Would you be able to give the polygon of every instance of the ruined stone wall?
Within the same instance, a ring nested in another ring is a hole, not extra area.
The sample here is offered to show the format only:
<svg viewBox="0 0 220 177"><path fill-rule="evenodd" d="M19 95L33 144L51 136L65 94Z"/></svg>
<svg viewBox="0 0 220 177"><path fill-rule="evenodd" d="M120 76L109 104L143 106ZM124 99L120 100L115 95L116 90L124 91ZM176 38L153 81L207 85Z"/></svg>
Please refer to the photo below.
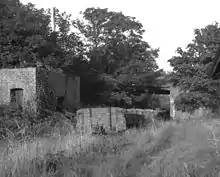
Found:
<svg viewBox="0 0 220 177"><path fill-rule="evenodd" d="M57 104L57 97L64 97L64 106L68 111L73 112L74 112L74 110L79 108L80 98L80 82L79 77L71 76L67 76L60 71L59 70L42 68L43 67L38 67L37 70L37 89L38 107L40 112L44 109L48 109L54 111L55 111Z"/></svg>
<svg viewBox="0 0 220 177"><path fill-rule="evenodd" d="M16 68L14 69L1 69L0 72L0 104L4 104L8 105L10 102L10 91L11 89L18 88L23 89L23 96L22 105L24 109L29 110L36 111L36 68Z"/></svg>
<svg viewBox="0 0 220 177"><path fill-rule="evenodd" d="M38 114L43 113L44 110L47 109L51 110L55 110L53 102L54 102L55 98L51 99L51 97L49 87L48 79L49 71L46 69L41 67L37 67L36 74L36 81L37 99L37 110Z"/></svg>
<svg viewBox="0 0 220 177"><path fill-rule="evenodd" d="M174 120L175 119L181 120L179 119L185 120L183 119L188 119L191 115L190 113L181 111L176 109L175 102L174 104L176 97L177 99L177 96L181 93L179 89L180 88L175 87L171 87L170 90L170 105L171 103L170 110L171 116Z"/></svg>
<svg viewBox="0 0 220 177"><path fill-rule="evenodd" d="M111 129L117 131L125 130L126 128L126 121L125 114L143 115L147 119L153 119L156 114L156 111L148 109L124 109L116 107L110 107L112 108L106 107L108 108L91 108L81 109L77 111L77 117L76 115L77 121L77 129L82 131L86 133L90 133L92 132L92 128L98 124L99 125L103 125L103 126L106 130L110 130Z"/></svg>
<svg viewBox="0 0 220 177"><path fill-rule="evenodd" d="M178 88L174 87L170 87L170 114L171 118L175 119L177 113L178 113L175 106L174 102L176 98L179 94L180 93Z"/></svg>
<svg viewBox="0 0 220 177"><path fill-rule="evenodd" d="M70 77L70 75L67 79L67 85L65 99L65 107L69 110L67 111L74 112L78 109L79 109L80 99L80 81L79 77L74 76Z"/></svg>

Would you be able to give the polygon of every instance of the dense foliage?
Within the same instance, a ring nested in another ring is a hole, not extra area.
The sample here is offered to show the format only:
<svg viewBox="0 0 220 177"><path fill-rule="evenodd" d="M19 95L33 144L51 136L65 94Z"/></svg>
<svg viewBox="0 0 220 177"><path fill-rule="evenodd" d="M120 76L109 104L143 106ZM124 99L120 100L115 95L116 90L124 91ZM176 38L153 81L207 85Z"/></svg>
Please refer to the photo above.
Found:
<svg viewBox="0 0 220 177"><path fill-rule="evenodd" d="M170 79L175 86L179 87L182 92L176 100L177 108L184 111L193 111L198 108L203 107L210 108L216 111L220 103L220 99L217 96L217 89L219 86L219 82L215 80L210 76L209 72L220 46L220 28L217 22L216 24L209 25L204 28L195 30L195 37L185 50L181 48L177 48L177 55L170 59L169 61L173 69Z"/></svg>
<svg viewBox="0 0 220 177"><path fill-rule="evenodd" d="M74 26L78 31L79 36L80 35L86 49L86 55L89 59L90 69L97 72L102 80L104 80L107 85L108 90L98 93L98 97L107 101L100 101L106 104L121 104L128 105L134 104L134 99L135 89L141 85L142 87L153 83L155 80L161 73L158 69L155 59L158 55L158 49L152 49L147 42L143 41L142 36L144 32L142 24L133 17L126 16L121 13L108 11L108 9L93 8L89 8L82 12L81 11L82 20L77 19L73 22ZM147 91L142 89L142 93Z"/></svg>
<svg viewBox="0 0 220 177"><path fill-rule="evenodd" d="M88 8L83 12L81 12L82 18L80 19L71 20L71 16L65 12L61 12L55 8L55 31L51 30L50 21L51 14L50 9L36 9L33 4L24 5L18 1L3 0L0 7L1 11L0 22L1 31L0 36L0 67L19 67L34 66L38 63L42 63L46 67L61 67L67 72L71 72L80 76L81 80L81 99L84 106L105 104L106 105L125 105L130 106L134 103L135 97L147 92L146 85L155 84L156 78L162 74L157 65L155 60L158 56L158 49L152 49L150 45L142 38L144 32L142 24L133 17L127 16L121 13L98 8Z"/></svg>

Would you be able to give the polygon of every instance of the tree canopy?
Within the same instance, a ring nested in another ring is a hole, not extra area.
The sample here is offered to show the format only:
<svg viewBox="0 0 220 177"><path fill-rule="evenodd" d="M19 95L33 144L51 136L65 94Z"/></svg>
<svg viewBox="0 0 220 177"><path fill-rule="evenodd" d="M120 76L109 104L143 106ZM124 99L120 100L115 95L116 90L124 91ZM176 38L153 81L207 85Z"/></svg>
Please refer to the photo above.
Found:
<svg viewBox="0 0 220 177"><path fill-rule="evenodd" d="M150 45L145 41L143 39L144 30L142 25L135 17L126 16L120 12L112 12L107 9L93 8L89 8L82 12L81 11L82 20L76 19L73 23L74 27L77 29L86 49L86 55L90 60L90 67L98 73L99 73L101 77L108 85L109 95L105 95L104 99L109 100L110 103L115 102L116 98L126 104L130 104L131 105L135 90L131 87L145 86L150 83L154 82L156 77L162 72L158 71L158 67L155 60L158 56L159 49L152 49Z"/></svg>
<svg viewBox="0 0 220 177"><path fill-rule="evenodd" d="M114 12L107 9L95 8L88 8L83 12L81 12L82 18L72 20L70 15L65 12L61 12L55 8L55 19L56 31L51 30L50 22L51 13L50 9L38 9L31 3L25 5L17 1L3 0L0 5L0 31L0 67L20 67L35 66L38 61L46 66L63 68L80 76L81 80L81 97L82 101L85 105L92 104L107 104L116 105L121 104L128 105L132 105L137 95L138 88L144 88L150 85L158 85L155 79L163 73L158 67L155 59L158 57L159 49L153 49L143 38L144 29L142 24L134 17L127 16L120 12ZM142 93L147 93L147 89L142 89Z"/></svg>
<svg viewBox="0 0 220 177"><path fill-rule="evenodd" d="M195 37L185 50L181 48L177 48L177 55L173 57L169 60L170 64L173 68L173 72L171 73L170 80L175 86L179 87L182 92L176 100L177 108L184 111L193 111L198 108L203 107L209 108L213 110L217 110L220 101L217 95L217 89L219 86L219 82L215 80L209 75L209 71L215 57L220 47L220 26L216 23L207 26L201 29L195 29Z"/></svg>

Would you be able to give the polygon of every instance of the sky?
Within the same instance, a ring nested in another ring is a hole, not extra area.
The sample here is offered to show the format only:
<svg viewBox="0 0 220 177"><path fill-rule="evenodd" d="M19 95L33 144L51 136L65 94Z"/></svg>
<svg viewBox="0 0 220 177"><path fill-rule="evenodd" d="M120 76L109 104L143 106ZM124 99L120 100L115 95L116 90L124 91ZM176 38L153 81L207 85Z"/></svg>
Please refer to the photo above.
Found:
<svg viewBox="0 0 220 177"><path fill-rule="evenodd" d="M153 48L160 48L159 56L157 59L158 66L166 71L171 71L172 69L167 61L175 55L175 50L179 47L185 48L194 38L194 29L200 28L204 28L206 26L215 22L220 22L220 9L219 11L220 0L135 0L111 0L107 1L103 0L76 0L78 1L70 0L21 0L21 2L26 3L30 2L36 5L37 8L52 8L53 6L57 8L61 11L65 11L69 14L73 14L72 15L73 20L79 16L79 12L84 10L89 7L94 7L107 8L110 10L121 12L125 15L134 17L142 23L144 28L146 31L144 35L144 40L148 42Z"/></svg>

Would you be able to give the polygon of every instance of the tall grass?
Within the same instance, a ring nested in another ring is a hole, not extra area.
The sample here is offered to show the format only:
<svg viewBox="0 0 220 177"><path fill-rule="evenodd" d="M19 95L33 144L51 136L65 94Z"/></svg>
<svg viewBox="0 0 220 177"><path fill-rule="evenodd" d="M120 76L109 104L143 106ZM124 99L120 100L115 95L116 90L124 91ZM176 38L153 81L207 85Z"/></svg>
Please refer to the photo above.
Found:
<svg viewBox="0 0 220 177"><path fill-rule="evenodd" d="M123 133L115 135L99 136L91 136L87 135L81 136L75 133L71 133L64 135L57 133L50 137L44 138L38 138L18 144L13 144L1 154L0 167L0 171L1 177L11 176L16 177L44 177L55 176L60 177L64 176L91 177L138 177L181 176L194 177L207 176L216 176L220 168L219 147L219 138L220 134L218 121L188 121L177 124L173 122L169 122L165 123L160 126L153 126L146 129L138 129L129 130Z"/></svg>

